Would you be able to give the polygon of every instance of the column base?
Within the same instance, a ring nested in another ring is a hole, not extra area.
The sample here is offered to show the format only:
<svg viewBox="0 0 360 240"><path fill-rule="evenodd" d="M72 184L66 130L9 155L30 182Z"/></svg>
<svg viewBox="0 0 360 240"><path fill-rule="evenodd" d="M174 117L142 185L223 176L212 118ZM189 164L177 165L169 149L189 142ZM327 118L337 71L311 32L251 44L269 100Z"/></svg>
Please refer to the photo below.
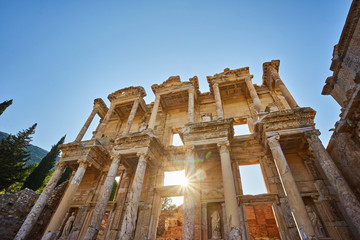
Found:
<svg viewBox="0 0 360 240"><path fill-rule="evenodd" d="M229 236L229 240L240 240L242 239L241 235L242 237L241 228L238 226L235 227L234 226L230 232Z"/></svg>

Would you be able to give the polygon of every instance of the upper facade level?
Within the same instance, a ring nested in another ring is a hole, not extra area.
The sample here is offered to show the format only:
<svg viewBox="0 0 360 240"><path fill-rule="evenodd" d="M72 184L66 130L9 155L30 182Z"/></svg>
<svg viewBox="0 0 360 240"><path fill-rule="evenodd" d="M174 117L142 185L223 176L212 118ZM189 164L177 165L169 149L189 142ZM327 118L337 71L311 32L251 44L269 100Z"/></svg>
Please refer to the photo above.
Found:
<svg viewBox="0 0 360 240"><path fill-rule="evenodd" d="M184 131L194 130L198 127L184 128L192 124L217 122L225 125L230 122L234 125L248 124L249 130L253 132L255 122L267 112L274 112L298 107L296 103L279 76L279 59L263 63L263 81L261 86L252 83L253 74L251 75L248 67L231 70L227 68L222 72L206 78L209 85L209 92L200 93L197 75L187 81L181 81L180 76L173 76L159 85L155 84L151 86L156 100L148 105L144 100L146 93L143 87L130 87L118 90L108 96L110 103L109 109L101 99L95 99L92 113L77 137L76 142L81 141L94 116L98 114L101 120L97 128L93 133L93 138L105 144L121 137L146 131L158 137L161 144L165 147L171 145L173 135L179 132L184 142Z"/></svg>

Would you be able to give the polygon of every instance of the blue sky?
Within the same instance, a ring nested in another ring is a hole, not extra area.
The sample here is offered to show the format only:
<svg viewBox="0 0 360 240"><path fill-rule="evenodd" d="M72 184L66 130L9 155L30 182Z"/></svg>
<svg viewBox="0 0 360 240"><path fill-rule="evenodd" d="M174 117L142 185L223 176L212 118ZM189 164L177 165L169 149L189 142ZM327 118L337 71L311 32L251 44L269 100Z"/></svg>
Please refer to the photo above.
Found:
<svg viewBox="0 0 360 240"><path fill-rule="evenodd" d="M144 86L148 96L144 99L149 103L155 98L149 86L161 83L173 75L179 75L184 82L195 75L199 77L201 92L209 91L206 76L221 72L226 68L250 67L254 83L261 84L263 62L280 58L280 75L300 106L309 106L317 110L316 125L322 133L321 137L326 146L331 133L327 130L332 128L339 117L339 107L331 97L320 95L326 78L332 74L329 70L334 45L338 42L351 2L341 0L311 1L182 1L161 1L0 1L0 101L14 99L13 105L7 109L0 118L0 131L14 134L36 122L38 126L32 143L48 150L66 133L68 142L74 140L91 111L94 98L102 97L108 105L107 95L119 89L133 85Z"/></svg>

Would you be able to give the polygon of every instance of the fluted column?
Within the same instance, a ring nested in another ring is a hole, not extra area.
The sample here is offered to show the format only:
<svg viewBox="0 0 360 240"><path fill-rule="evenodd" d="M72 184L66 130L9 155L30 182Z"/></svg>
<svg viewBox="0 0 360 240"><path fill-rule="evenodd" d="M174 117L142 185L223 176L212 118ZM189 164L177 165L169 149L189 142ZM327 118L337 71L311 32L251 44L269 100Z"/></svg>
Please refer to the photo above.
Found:
<svg viewBox="0 0 360 240"><path fill-rule="evenodd" d="M88 165L88 163L85 158L84 159L78 160L79 166L74 176L63 197L46 230L42 238L42 240L52 239L53 237L57 235L60 227L69 208L71 204L77 189L80 184L85 172Z"/></svg>
<svg viewBox="0 0 360 240"><path fill-rule="evenodd" d="M135 227L137 216L138 206L139 202L144 178L147 162L148 157L146 153L138 153L139 159L135 174L131 188L129 200L128 204L126 208L125 215L122 224L120 235L120 240L128 240L133 239L136 225Z"/></svg>
<svg viewBox="0 0 360 240"><path fill-rule="evenodd" d="M201 204L201 214L202 222L201 227L202 225L202 240L208 240L208 231L207 214L207 204L206 202Z"/></svg>
<svg viewBox="0 0 360 240"><path fill-rule="evenodd" d="M228 224L229 228L229 240L241 240L241 228L240 217L238 209L234 179L231 164L230 154L229 147L229 142L219 142L218 145L221 161L221 167L223 182L225 203L226 215L226 220Z"/></svg>
<svg viewBox="0 0 360 240"><path fill-rule="evenodd" d="M245 81L251 97L254 104L255 108L258 113L263 112L264 112L264 108L257 94L256 90L253 85L251 79L252 78L246 78Z"/></svg>
<svg viewBox="0 0 360 240"><path fill-rule="evenodd" d="M89 240L96 239L98 233L101 225L102 220L104 216L112 190L117 173L120 161L120 157L118 156L114 156L108 172L107 176L103 185L100 192L97 202L90 220L89 225L86 231L85 235L83 239L85 240Z"/></svg>
<svg viewBox="0 0 360 240"><path fill-rule="evenodd" d="M140 100L138 97L134 102L130 113L126 124L123 132L125 135L129 133L130 130L134 119L140 102Z"/></svg>
<svg viewBox="0 0 360 240"><path fill-rule="evenodd" d="M186 146L186 153L185 157L186 161L185 166L185 175L188 180L187 186L185 186L184 191L183 215L182 236L182 240L189 240L194 239L194 234L195 212L195 191L194 187L196 182L195 170L194 159L194 154L195 146Z"/></svg>
<svg viewBox="0 0 360 240"><path fill-rule="evenodd" d="M50 180L49 181L41 194L30 211L14 239L15 240L19 240L26 239L28 234L29 234L38 219L52 192L59 180L60 179L65 167L65 163L63 161L59 161L56 165L57 165L57 167L55 171L52 175Z"/></svg>
<svg viewBox="0 0 360 240"><path fill-rule="evenodd" d="M110 107L107 112L104 118L101 122L99 126L96 134L96 138L101 138L104 131L106 127L115 108L115 104L111 104Z"/></svg>
<svg viewBox="0 0 360 240"><path fill-rule="evenodd" d="M193 87L190 87L188 93L188 123L194 123L194 93L195 91Z"/></svg>
<svg viewBox="0 0 360 240"><path fill-rule="evenodd" d="M291 109L292 108L298 107L298 106L296 102L287 88L280 78L279 74L275 71L274 70L271 74L273 79L279 88L281 92L285 98L288 103Z"/></svg>
<svg viewBox="0 0 360 240"><path fill-rule="evenodd" d="M160 96L161 95L157 94L156 93L155 100L152 110L149 122L148 128L150 129L154 129L154 128L156 121L157 113L159 108L160 100Z"/></svg>
<svg viewBox="0 0 360 240"><path fill-rule="evenodd" d="M351 219L354 226L360 234L360 204L356 197L341 173L333 161L331 157L322 144L318 136L320 134L319 131L313 131L309 132L306 132L307 140L312 150L313 151L330 183L337 193L338 197L344 208L349 218Z"/></svg>
<svg viewBox="0 0 360 240"><path fill-rule="evenodd" d="M94 108L91 113L81 130L76 138L75 142L76 141L81 141L83 137L88 129L91 123L97 112Z"/></svg>
<svg viewBox="0 0 360 240"><path fill-rule="evenodd" d="M224 119L224 115L222 105L220 93L219 87L217 82L213 83L213 88L215 100L217 116L218 121L219 120Z"/></svg>
<svg viewBox="0 0 360 240"><path fill-rule="evenodd" d="M315 235L313 227L306 210L305 205L298 189L296 185L296 182L291 172L286 159L282 151L279 141L280 137L278 134L267 139L268 144L272 153L277 170L285 193L287 197L290 209L295 221L297 228L299 234L302 240L309 240L313 239Z"/></svg>

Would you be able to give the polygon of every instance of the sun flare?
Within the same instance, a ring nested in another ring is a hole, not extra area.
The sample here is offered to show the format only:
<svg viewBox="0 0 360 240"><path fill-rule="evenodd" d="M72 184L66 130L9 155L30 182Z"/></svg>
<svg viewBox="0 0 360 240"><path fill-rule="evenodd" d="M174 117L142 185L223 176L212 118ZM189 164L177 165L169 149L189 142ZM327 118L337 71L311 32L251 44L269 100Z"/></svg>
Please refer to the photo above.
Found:
<svg viewBox="0 0 360 240"><path fill-rule="evenodd" d="M175 185L179 185L184 187L188 185L188 180L185 176L185 171L183 170L181 171L177 171L165 172L164 175L164 186Z"/></svg>

